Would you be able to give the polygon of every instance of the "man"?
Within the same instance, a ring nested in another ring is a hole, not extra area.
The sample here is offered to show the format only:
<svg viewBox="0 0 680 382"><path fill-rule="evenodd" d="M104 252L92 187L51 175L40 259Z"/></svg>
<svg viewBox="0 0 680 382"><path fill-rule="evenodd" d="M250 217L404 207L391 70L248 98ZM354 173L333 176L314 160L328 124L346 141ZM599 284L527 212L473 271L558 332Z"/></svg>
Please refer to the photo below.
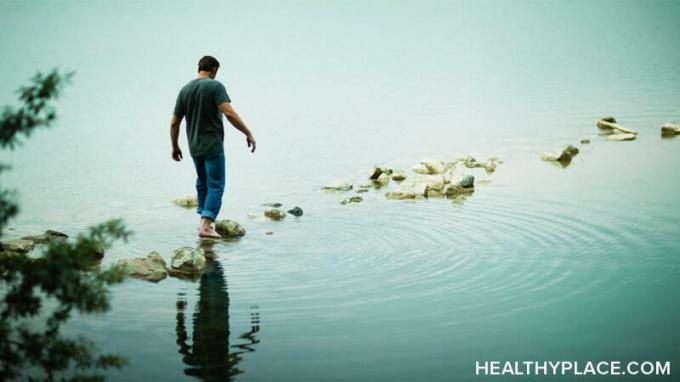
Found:
<svg viewBox="0 0 680 382"><path fill-rule="evenodd" d="M248 147L254 152L256 147L255 139L243 121L230 104L230 99L223 84L215 79L220 64L213 56L205 56L198 61L198 77L184 86L178 95L171 122L170 133L172 145L172 158L176 161L182 160L183 156L178 144L179 128L182 120L186 115L186 127L190 153L194 162L197 174L196 186L198 203L197 211L201 218L199 228L199 238L221 238L212 225L220 210L225 183L225 162L223 145L224 133L222 114L224 114L230 123L245 135Z"/></svg>

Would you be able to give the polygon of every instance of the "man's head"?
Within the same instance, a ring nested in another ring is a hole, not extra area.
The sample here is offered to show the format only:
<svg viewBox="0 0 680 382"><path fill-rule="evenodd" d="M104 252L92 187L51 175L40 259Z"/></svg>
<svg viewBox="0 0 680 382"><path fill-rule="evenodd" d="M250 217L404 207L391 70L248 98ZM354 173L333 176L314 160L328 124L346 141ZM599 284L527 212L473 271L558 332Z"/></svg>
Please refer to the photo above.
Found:
<svg viewBox="0 0 680 382"><path fill-rule="evenodd" d="M220 65L217 59L211 56L204 56L199 60L198 65L198 72L208 72L211 79L214 79L217 73L217 71Z"/></svg>

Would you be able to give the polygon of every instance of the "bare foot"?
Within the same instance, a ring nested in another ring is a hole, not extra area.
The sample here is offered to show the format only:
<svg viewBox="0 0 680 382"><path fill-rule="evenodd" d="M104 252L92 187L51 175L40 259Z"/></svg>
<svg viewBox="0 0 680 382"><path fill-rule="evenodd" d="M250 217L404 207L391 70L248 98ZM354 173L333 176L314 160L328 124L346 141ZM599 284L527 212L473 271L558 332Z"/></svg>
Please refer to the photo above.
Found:
<svg viewBox="0 0 680 382"><path fill-rule="evenodd" d="M221 235L215 231L212 227L208 226L209 227L201 227L199 230L198 236L202 238L220 239Z"/></svg>

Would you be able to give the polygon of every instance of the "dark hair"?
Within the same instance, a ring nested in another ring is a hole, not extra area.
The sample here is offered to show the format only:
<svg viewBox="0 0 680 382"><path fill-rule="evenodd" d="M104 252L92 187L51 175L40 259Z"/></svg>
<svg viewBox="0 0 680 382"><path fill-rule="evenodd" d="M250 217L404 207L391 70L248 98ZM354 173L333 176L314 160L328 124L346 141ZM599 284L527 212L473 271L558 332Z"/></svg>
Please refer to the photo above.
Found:
<svg viewBox="0 0 680 382"><path fill-rule="evenodd" d="M199 60L198 65L198 71L211 71L216 70L218 69L220 65L218 61L215 57L209 56L204 56Z"/></svg>

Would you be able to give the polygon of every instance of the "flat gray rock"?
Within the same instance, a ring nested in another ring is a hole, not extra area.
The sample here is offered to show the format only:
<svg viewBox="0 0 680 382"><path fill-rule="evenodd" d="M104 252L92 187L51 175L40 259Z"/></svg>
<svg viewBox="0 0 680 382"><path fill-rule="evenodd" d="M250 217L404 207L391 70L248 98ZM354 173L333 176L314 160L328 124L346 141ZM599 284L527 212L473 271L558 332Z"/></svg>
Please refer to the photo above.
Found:
<svg viewBox="0 0 680 382"><path fill-rule="evenodd" d="M169 274L174 277L192 279L200 277L205 269L206 265L206 259L203 249L196 249L191 247L185 246L174 251L171 261L171 266L168 270Z"/></svg>
<svg viewBox="0 0 680 382"><path fill-rule="evenodd" d="M156 251L152 252L144 258L137 258L121 260L117 261L117 265L124 267L129 277L150 281L157 282L166 278L168 273L167 270L166 263L162 257Z"/></svg>

